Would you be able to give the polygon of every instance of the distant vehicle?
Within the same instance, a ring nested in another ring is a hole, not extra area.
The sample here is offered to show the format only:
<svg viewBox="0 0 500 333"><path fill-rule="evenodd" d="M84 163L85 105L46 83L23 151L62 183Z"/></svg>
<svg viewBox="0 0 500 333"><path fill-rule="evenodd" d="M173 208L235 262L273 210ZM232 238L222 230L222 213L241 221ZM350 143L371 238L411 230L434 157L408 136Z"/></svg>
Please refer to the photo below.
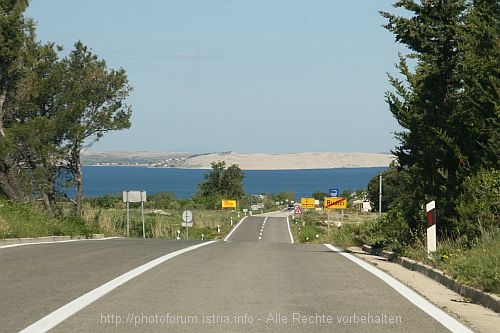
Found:
<svg viewBox="0 0 500 333"><path fill-rule="evenodd" d="M292 204L289 204L288 206L288 210L294 210L295 208L296 207Z"/></svg>

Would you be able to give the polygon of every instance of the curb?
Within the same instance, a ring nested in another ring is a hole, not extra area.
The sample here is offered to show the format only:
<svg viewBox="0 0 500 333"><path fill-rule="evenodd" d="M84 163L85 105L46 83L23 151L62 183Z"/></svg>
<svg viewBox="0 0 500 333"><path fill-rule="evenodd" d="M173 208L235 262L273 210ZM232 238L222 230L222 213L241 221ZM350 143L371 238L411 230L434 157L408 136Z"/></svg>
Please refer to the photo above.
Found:
<svg viewBox="0 0 500 333"><path fill-rule="evenodd" d="M381 256L392 262L396 263L407 269L418 272L432 279L464 297L472 300L474 303L479 304L492 310L497 313L500 313L500 297L493 294L487 293L475 288L464 285L453 279L447 276L442 272L436 269L411 259L404 257L398 257L395 253L381 249L377 249L367 245L363 245L362 250L367 253L374 255Z"/></svg>
<svg viewBox="0 0 500 333"><path fill-rule="evenodd" d="M94 234L88 238L82 236L78 237L64 236L50 236L30 238L20 238L4 239L0 239L0 246L4 246L18 244L35 244L42 243L57 242L73 240L78 239L100 239L104 238L104 234Z"/></svg>

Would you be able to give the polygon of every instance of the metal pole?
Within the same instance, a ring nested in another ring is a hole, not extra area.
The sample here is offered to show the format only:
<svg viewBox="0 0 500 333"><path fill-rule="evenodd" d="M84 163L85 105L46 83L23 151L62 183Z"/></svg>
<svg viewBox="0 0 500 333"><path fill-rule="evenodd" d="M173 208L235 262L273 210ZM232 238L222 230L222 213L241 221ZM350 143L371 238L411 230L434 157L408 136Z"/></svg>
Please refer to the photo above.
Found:
<svg viewBox="0 0 500 333"><path fill-rule="evenodd" d="M143 238L145 238L145 228L144 211L144 203L141 199L141 212L142 218L143 234Z"/></svg>
<svg viewBox="0 0 500 333"><path fill-rule="evenodd" d="M127 207L127 237L129 237L130 221L130 215L129 202L127 197L127 203L126 201Z"/></svg>
<svg viewBox="0 0 500 333"><path fill-rule="evenodd" d="M379 175L379 218L381 217L382 203L382 172L380 172Z"/></svg>
<svg viewBox="0 0 500 333"><path fill-rule="evenodd" d="M327 213L327 221L328 235L330 231L330 211L328 208Z"/></svg>
<svg viewBox="0 0 500 333"><path fill-rule="evenodd" d="M185 224L186 231L185 235L186 233L186 240L190 239L189 238L189 233L188 229L189 231L188 224L188 215L189 215L187 211L184 211L183 213L185 212L185 215L183 217L183 224Z"/></svg>

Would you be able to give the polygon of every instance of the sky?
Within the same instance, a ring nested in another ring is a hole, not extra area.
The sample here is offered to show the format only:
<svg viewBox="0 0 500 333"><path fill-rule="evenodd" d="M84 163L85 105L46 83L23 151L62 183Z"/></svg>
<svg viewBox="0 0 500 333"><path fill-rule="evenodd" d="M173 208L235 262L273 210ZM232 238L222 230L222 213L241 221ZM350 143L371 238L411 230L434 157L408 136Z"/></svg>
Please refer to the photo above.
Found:
<svg viewBox="0 0 500 333"><path fill-rule="evenodd" d="M394 35L381 26L386 22L377 11L396 12L389 0L144 0L32 0L25 15L36 20L38 40L55 42L69 52L76 41L82 41L112 69L124 68L133 90L126 102L132 106L131 129L108 133L88 150L95 151L178 151L195 153L229 151L245 153L338 152L388 152L398 144L393 133L400 130L385 101L385 93L391 89L386 74L398 72L394 66L403 47L395 42Z"/></svg>

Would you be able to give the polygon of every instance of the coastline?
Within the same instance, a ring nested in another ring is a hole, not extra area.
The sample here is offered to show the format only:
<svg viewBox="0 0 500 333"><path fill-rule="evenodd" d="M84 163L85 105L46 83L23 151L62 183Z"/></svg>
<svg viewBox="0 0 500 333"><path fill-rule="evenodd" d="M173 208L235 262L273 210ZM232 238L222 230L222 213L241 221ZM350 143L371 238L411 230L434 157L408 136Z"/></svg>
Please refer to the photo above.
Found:
<svg viewBox="0 0 500 333"><path fill-rule="evenodd" d="M197 154L184 153L134 152L85 152L82 157L84 166L135 166L158 167L186 169L211 169L211 162L225 161L227 167L236 164L243 170L292 170L315 169L351 168L388 167L395 159L394 155L383 153L337 152L310 152L288 153L251 153L221 152Z"/></svg>

